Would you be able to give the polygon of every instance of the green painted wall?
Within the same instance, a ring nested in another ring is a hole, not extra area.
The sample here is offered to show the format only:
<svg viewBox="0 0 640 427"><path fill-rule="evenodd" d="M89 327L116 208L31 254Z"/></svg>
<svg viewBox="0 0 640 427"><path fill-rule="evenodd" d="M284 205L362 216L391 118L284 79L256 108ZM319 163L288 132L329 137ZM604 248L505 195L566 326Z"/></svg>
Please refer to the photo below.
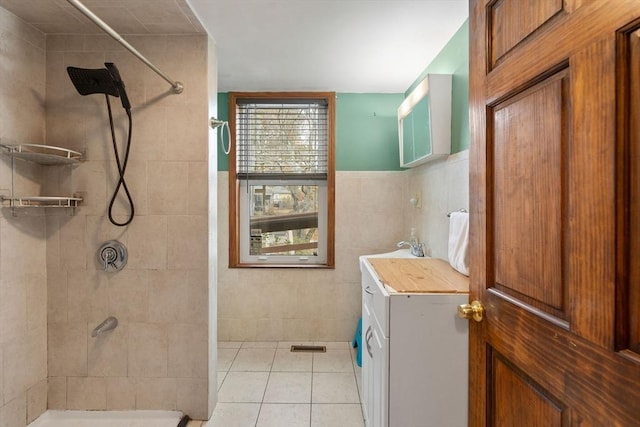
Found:
<svg viewBox="0 0 640 427"><path fill-rule="evenodd" d="M338 93L336 100L336 171L376 171L401 170L399 166L397 120L397 109L404 98L403 94L372 94ZM218 118L222 120L228 120L228 93L218 93ZM219 143L218 150L218 171L228 171L228 156L223 153Z"/></svg>
<svg viewBox="0 0 640 427"><path fill-rule="evenodd" d="M378 171L401 170L399 163L397 117L397 109L403 99L403 94L372 94L338 93L336 103L336 171Z"/></svg>
<svg viewBox="0 0 640 427"><path fill-rule="evenodd" d="M453 74L452 103L452 154L469 148L468 86L469 78L469 28L467 20L432 62L414 82L404 94L384 94L338 93L336 101L336 171L387 171L402 170L399 166L397 119L397 109L407 94L429 73ZM218 119L228 120L228 93L218 93ZM223 153L218 143L218 171L228 171L228 156Z"/></svg>
<svg viewBox="0 0 640 427"><path fill-rule="evenodd" d="M226 131L221 135L221 128L218 128L218 171L229 171L228 162L228 155L223 152L221 144L221 138L224 138L224 143L228 148L228 143ZM218 119L221 120L228 121L229 112L228 101L228 93L218 93L217 99L218 107Z"/></svg>
<svg viewBox="0 0 640 427"><path fill-rule="evenodd" d="M469 25L467 20L454 35L432 62L414 82L405 93L406 97L428 73L435 74L453 74L452 89L452 143L451 152L455 153L468 149L470 141L469 126L469 51Z"/></svg>

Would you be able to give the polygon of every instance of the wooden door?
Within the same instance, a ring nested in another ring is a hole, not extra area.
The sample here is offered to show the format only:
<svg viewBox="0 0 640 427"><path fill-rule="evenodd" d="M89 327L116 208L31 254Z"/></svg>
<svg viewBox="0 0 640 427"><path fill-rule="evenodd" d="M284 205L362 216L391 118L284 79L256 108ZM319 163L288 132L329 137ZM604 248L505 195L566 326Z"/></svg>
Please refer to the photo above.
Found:
<svg viewBox="0 0 640 427"><path fill-rule="evenodd" d="M640 0L470 0L470 118L472 138L470 162L471 250L471 298L484 303L485 320L470 323L470 426L640 426Z"/></svg>

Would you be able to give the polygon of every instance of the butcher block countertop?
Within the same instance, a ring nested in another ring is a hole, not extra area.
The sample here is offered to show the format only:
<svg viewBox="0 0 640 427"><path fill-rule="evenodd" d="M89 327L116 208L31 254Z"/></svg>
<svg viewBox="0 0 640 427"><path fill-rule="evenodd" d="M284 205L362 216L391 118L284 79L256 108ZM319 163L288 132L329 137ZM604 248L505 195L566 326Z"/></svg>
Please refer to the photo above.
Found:
<svg viewBox="0 0 640 427"><path fill-rule="evenodd" d="M454 270L445 260L433 258L367 258L368 262L372 265L381 281L399 293L469 293L469 278Z"/></svg>

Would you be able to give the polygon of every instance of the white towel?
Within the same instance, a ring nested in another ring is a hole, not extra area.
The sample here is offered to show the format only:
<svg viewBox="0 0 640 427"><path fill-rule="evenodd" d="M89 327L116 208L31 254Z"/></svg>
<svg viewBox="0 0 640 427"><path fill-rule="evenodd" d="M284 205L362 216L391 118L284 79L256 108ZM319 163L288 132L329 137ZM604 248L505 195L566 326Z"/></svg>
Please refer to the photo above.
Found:
<svg viewBox="0 0 640 427"><path fill-rule="evenodd" d="M469 214L465 212L452 212L450 215L449 240L448 245L448 257L450 265L455 269L464 275L469 276L469 272L467 252L469 237Z"/></svg>

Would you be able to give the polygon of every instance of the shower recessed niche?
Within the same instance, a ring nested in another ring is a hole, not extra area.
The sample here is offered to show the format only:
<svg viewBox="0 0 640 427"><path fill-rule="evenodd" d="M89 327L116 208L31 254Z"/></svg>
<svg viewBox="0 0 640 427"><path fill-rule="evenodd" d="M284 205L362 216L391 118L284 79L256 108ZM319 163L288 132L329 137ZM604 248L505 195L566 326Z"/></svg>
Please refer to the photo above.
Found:
<svg viewBox="0 0 640 427"><path fill-rule="evenodd" d="M85 159L83 153L60 147L47 145L31 144L7 144L1 141L0 148L2 154L11 158L11 196L0 195L0 201L3 207L11 208L15 217L15 208L69 208L72 215L82 199L79 195L63 196L21 195L16 195L16 161L26 161L46 166L69 165L77 164Z"/></svg>

